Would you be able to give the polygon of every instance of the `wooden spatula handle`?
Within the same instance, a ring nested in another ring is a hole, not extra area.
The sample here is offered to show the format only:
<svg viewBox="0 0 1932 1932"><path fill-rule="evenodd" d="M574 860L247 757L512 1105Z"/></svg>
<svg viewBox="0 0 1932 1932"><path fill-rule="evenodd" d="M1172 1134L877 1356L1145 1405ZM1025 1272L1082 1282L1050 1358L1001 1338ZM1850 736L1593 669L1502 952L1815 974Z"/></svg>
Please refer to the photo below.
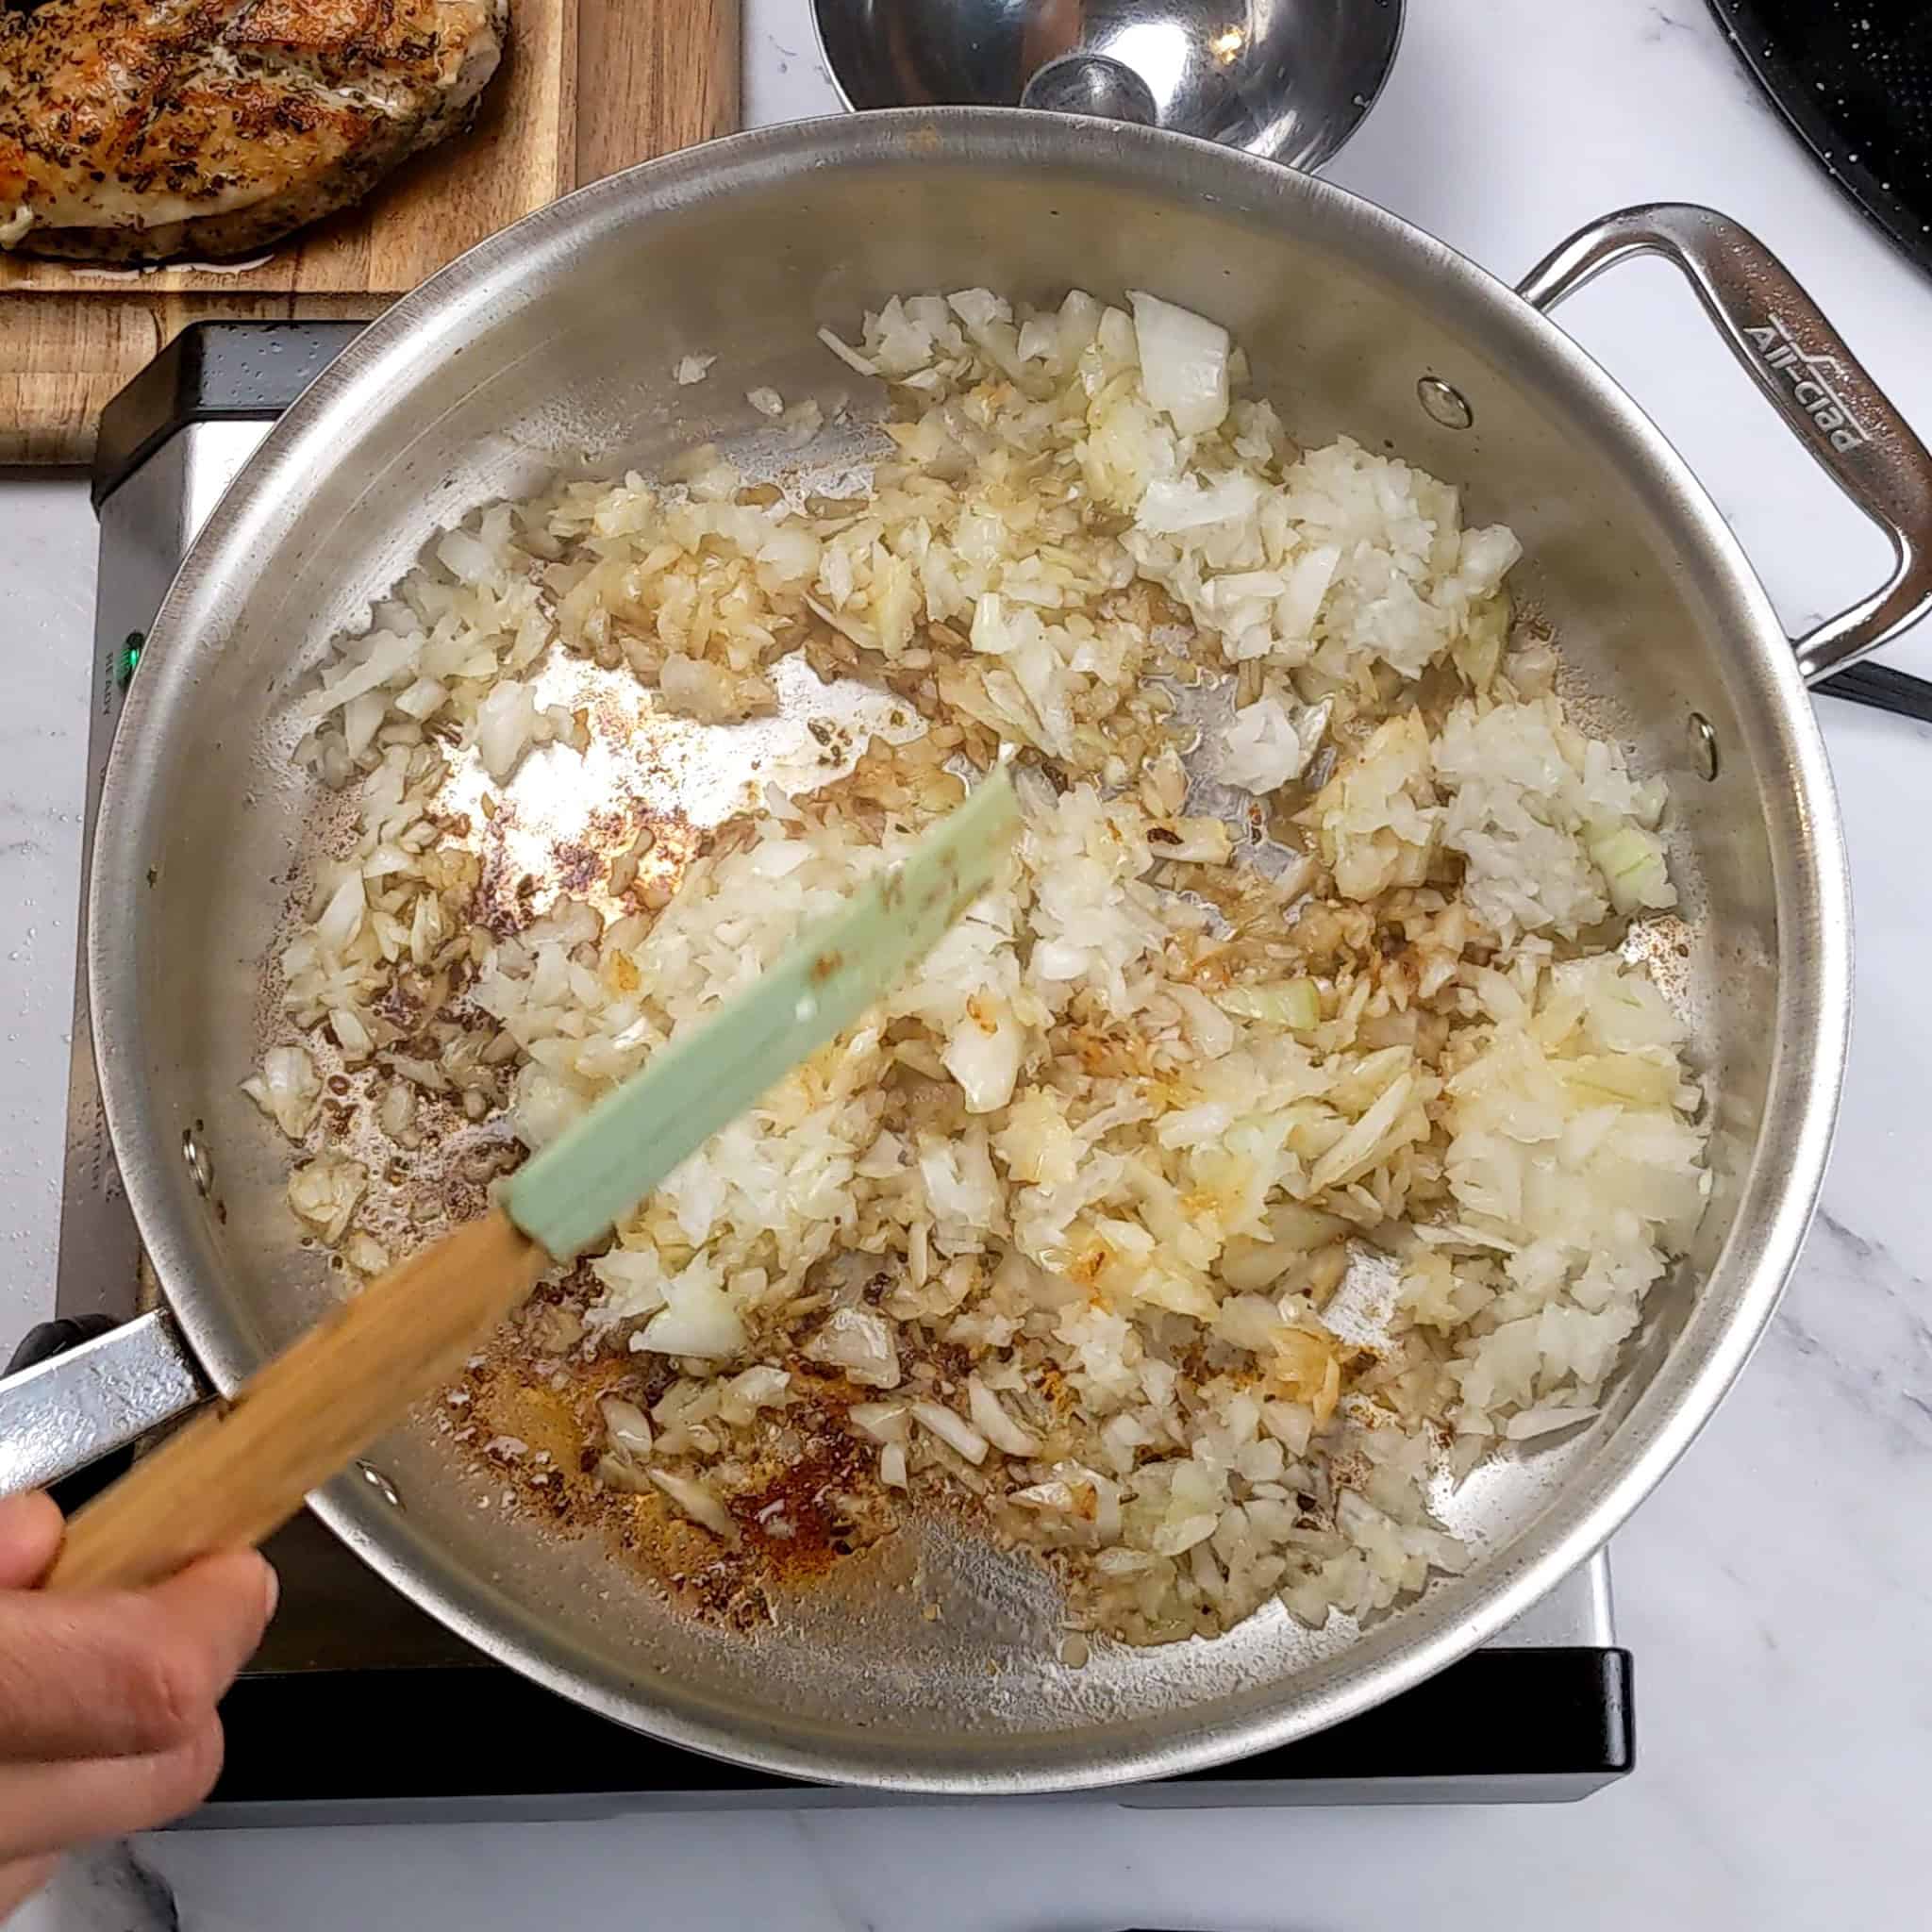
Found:
<svg viewBox="0 0 1932 1932"><path fill-rule="evenodd" d="M542 1250L500 1212L491 1212L390 1270L270 1363L226 1406L189 1424L75 1516L47 1583L55 1589L141 1587L171 1574L199 1556L257 1544L296 1511L305 1498L451 1374L462 1360L526 1295L547 1261Z"/></svg>

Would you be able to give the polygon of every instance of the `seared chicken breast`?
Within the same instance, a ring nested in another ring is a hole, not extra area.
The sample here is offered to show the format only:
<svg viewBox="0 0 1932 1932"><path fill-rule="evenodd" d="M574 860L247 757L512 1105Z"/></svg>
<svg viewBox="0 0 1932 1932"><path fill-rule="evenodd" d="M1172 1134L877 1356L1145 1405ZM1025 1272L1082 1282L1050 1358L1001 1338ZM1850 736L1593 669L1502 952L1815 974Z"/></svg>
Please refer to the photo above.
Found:
<svg viewBox="0 0 1932 1932"><path fill-rule="evenodd" d="M121 263L251 252L358 199L398 163L460 126L502 58L508 0L46 0L32 11L0 12L0 247Z"/></svg>

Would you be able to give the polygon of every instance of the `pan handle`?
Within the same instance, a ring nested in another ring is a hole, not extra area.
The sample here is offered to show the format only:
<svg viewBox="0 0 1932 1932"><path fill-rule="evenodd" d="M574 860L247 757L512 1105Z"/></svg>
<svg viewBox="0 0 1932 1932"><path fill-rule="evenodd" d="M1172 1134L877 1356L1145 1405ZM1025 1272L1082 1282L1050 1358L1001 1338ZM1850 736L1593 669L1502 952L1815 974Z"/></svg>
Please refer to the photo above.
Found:
<svg viewBox="0 0 1932 1932"><path fill-rule="evenodd" d="M1545 312L1599 274L1633 255L1658 255L1672 261L1688 278L1724 341L1799 440L1859 508L1887 533L1893 546L1895 569L1885 586L1792 642L1802 675L1812 685L1898 638L1932 607L1932 456L1856 359L1838 333L1782 263L1743 225L1707 208L1686 204L1654 204L1627 208L1591 224L1554 250L1517 288L1522 298Z"/></svg>
<svg viewBox="0 0 1932 1932"><path fill-rule="evenodd" d="M16 1359L30 1362L0 1380L0 1496L47 1486L118 1450L129 1448L144 1434L210 1398L210 1390L171 1315L158 1308L70 1347L62 1335L52 1338L55 1354L25 1345Z"/></svg>

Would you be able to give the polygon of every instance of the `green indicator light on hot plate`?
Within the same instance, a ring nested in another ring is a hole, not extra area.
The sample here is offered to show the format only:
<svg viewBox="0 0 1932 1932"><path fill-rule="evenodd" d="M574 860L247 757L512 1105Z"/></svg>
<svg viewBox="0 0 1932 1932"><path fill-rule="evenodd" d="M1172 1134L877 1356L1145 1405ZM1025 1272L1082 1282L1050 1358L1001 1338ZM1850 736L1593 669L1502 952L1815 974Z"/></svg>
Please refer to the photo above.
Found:
<svg viewBox="0 0 1932 1932"><path fill-rule="evenodd" d="M124 690L127 687L141 659L145 642L144 632L131 631L126 637L114 660L116 684Z"/></svg>

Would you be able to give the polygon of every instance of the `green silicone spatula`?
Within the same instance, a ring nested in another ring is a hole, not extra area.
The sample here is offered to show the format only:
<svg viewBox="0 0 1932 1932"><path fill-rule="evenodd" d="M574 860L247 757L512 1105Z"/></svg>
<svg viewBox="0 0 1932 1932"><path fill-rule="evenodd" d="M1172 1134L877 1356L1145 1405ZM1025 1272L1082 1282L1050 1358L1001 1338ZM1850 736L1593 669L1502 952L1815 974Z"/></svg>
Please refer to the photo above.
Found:
<svg viewBox="0 0 1932 1932"><path fill-rule="evenodd" d="M1020 808L1003 767L920 842L908 858L869 881L840 910L805 931L777 964L703 1025L667 1048L519 1172L496 1208L383 1274L253 1377L226 1407L192 1422L75 1516L48 1583L53 1588L134 1587L158 1579L202 1554L257 1543L295 1511L305 1497L434 1389L524 1297L551 1259L569 1259L605 1236L687 1156L895 986L991 881L1020 829Z"/></svg>

